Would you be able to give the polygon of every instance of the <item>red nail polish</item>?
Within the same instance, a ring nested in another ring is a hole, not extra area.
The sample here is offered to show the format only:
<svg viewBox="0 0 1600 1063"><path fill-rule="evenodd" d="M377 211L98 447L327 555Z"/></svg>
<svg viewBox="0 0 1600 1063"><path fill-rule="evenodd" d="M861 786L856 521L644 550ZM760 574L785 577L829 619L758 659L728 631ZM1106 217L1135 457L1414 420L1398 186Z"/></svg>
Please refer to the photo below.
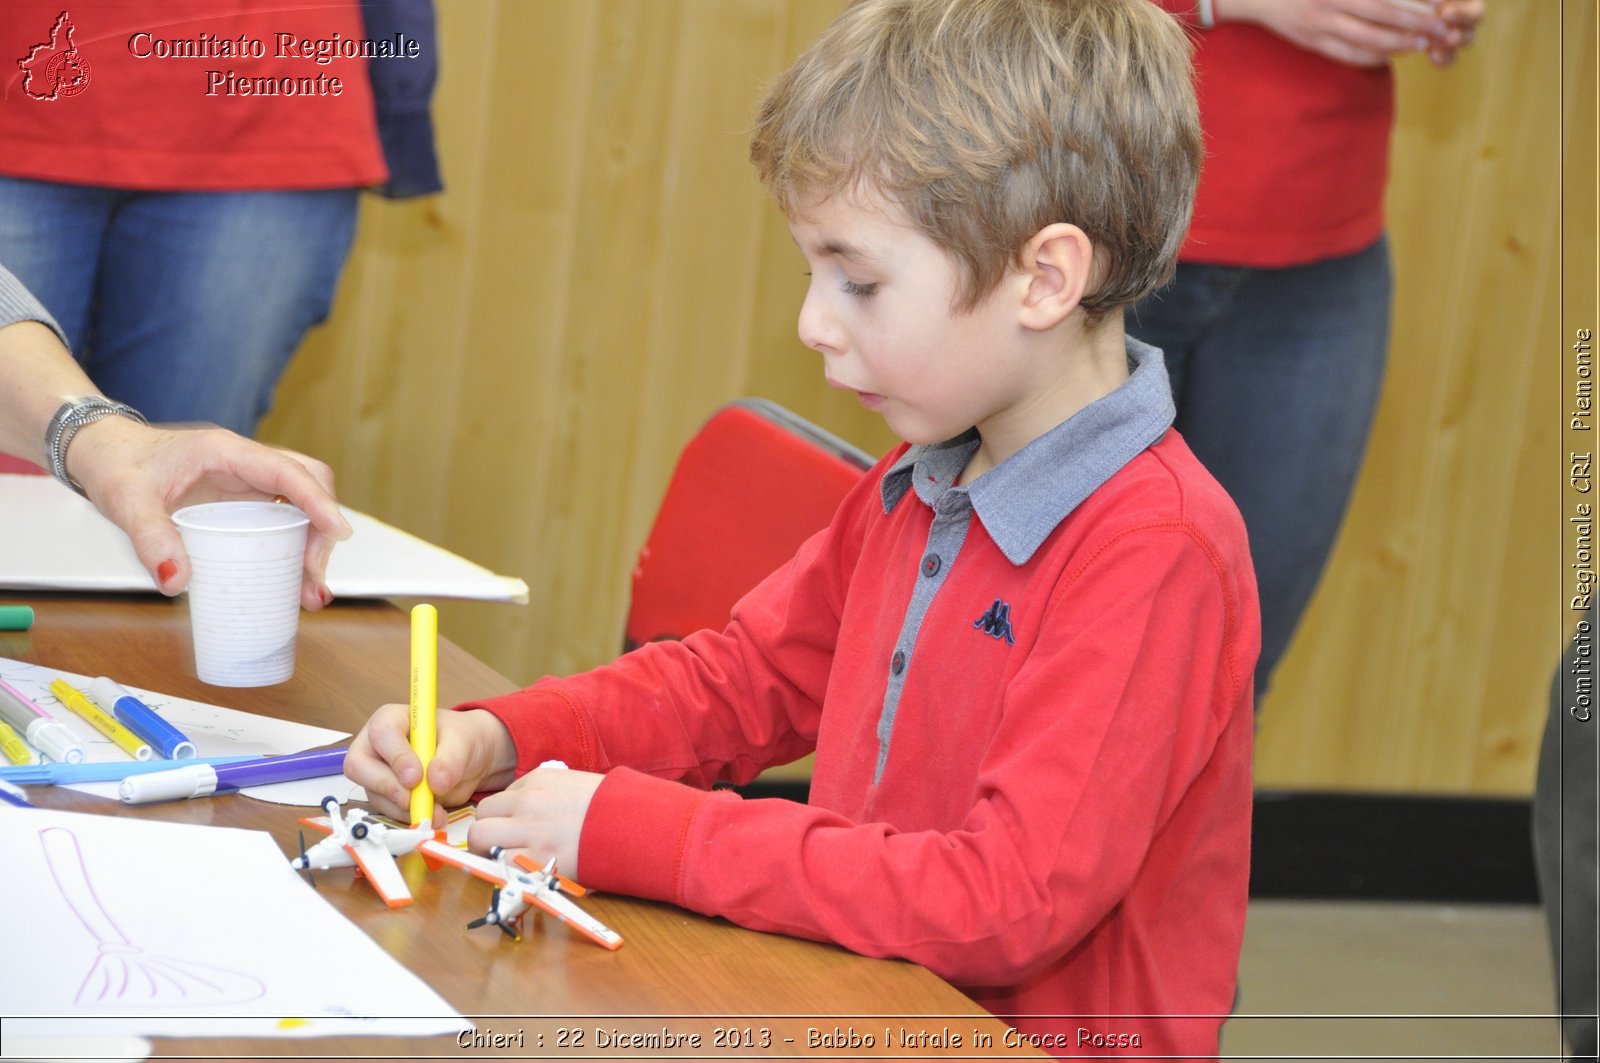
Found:
<svg viewBox="0 0 1600 1063"><path fill-rule="evenodd" d="M164 586L172 580L177 574L177 566L175 562L169 559L160 563L157 570L157 575L159 583Z"/></svg>
<svg viewBox="0 0 1600 1063"><path fill-rule="evenodd" d="M318 588L318 596L323 606L325 606L331 602L332 598L331 592L325 587Z"/></svg>

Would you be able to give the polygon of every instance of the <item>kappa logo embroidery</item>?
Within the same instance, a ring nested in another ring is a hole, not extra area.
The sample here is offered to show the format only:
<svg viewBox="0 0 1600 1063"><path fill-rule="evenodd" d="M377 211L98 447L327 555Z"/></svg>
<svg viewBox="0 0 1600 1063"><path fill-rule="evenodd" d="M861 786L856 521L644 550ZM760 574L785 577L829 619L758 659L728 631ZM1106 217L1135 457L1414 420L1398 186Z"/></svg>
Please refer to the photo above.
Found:
<svg viewBox="0 0 1600 1063"><path fill-rule="evenodd" d="M1009 645L1014 645L1013 634L1009 619L1010 605L996 598L990 608L973 623L973 627L978 629L998 640L1002 639Z"/></svg>

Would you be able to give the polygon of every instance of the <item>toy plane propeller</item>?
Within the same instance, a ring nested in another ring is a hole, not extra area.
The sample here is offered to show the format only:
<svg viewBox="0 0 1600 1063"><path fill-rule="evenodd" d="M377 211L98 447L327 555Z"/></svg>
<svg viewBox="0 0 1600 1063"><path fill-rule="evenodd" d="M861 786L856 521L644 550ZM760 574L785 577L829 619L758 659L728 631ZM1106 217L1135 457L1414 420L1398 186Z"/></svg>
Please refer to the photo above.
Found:
<svg viewBox="0 0 1600 1063"><path fill-rule="evenodd" d="M483 917L468 924L467 930L491 924L515 940L520 940L520 919L530 906L542 910L603 947L614 951L624 943L622 937L578 906L567 895L583 896L586 890L557 874L554 858L541 867L524 856L512 856L499 847L491 849L489 859L460 850L437 840L424 840L416 848L431 860L453 865L495 885L489 910Z"/></svg>
<svg viewBox="0 0 1600 1063"><path fill-rule="evenodd" d="M338 799L330 795L321 802L325 817L303 818L299 822L330 835L308 849L302 844L302 853L290 865L309 874L312 867L320 870L356 866L366 876L389 907L397 908L412 904L411 894L395 858L416 850L421 842L434 838L434 831L426 827L404 828L377 817L362 808L342 813Z"/></svg>

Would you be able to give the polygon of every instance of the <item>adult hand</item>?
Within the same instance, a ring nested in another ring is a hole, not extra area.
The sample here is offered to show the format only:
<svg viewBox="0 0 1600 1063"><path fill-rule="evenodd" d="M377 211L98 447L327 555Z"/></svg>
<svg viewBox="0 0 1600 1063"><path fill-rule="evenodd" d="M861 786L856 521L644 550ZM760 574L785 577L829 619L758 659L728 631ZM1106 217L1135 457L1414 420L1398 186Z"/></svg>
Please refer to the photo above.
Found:
<svg viewBox="0 0 1600 1063"><path fill-rule="evenodd" d="M1215 10L1218 20L1256 23L1296 45L1344 64L1367 67L1383 65L1396 53L1426 51L1447 40L1451 27L1430 0L1216 0Z"/></svg>
<svg viewBox="0 0 1600 1063"><path fill-rule="evenodd" d="M173 428L141 425L125 418L107 417L79 429L68 451L69 472L98 508L129 535L139 559L151 573L163 594L175 595L187 587L192 569L180 536L168 514L184 505L215 500L286 498L310 517L301 600L306 609L318 609L332 600L324 578L334 542L347 538L352 532L335 499L333 471L324 463L291 451L269 447L220 428Z"/></svg>
<svg viewBox="0 0 1600 1063"><path fill-rule="evenodd" d="M1451 66L1461 49L1471 44L1475 36L1477 27L1485 13L1485 0L1439 0L1438 15L1447 27L1443 37L1435 37L1428 51L1430 60L1441 68Z"/></svg>
<svg viewBox="0 0 1600 1063"><path fill-rule="evenodd" d="M541 767L529 772L503 791L489 796L478 802L476 818L469 831L468 839L471 850L484 853L497 846L514 853L525 853L541 865L554 857L558 868L569 877L581 881L579 842L585 818L593 796L605 777L600 774L554 767Z"/></svg>

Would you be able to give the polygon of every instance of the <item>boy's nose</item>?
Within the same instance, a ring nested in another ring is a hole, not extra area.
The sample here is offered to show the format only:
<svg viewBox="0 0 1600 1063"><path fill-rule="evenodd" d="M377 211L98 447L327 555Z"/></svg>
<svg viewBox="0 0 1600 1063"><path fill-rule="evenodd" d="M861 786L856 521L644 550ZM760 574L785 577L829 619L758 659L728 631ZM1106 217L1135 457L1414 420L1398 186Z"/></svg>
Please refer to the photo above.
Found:
<svg viewBox="0 0 1600 1063"><path fill-rule="evenodd" d="M798 335L802 343L809 348L824 353L839 350L839 340L837 328L831 321L823 305L823 300L815 294L815 285L809 288L798 317Z"/></svg>

